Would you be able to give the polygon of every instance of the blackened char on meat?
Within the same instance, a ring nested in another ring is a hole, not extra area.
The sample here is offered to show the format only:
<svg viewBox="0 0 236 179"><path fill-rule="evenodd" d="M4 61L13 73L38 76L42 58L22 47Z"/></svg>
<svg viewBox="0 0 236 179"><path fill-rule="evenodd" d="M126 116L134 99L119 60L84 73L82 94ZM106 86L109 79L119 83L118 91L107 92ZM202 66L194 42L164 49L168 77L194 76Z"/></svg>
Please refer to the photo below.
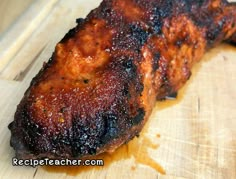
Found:
<svg viewBox="0 0 236 179"><path fill-rule="evenodd" d="M55 51L49 61L32 81L31 84L17 108L14 120L9 126L11 133L11 146L15 149L17 158L41 158L45 157L57 159L64 158L80 158L105 152L112 152L117 148L138 135L149 117L156 100L160 100L177 93L191 75L191 67L200 60L206 50L216 45L222 41L236 42L236 6L223 0L203 0L199 1L189 0L104 0L98 8L94 10L84 19L77 19L77 26L69 31L65 36L56 46Z"/></svg>

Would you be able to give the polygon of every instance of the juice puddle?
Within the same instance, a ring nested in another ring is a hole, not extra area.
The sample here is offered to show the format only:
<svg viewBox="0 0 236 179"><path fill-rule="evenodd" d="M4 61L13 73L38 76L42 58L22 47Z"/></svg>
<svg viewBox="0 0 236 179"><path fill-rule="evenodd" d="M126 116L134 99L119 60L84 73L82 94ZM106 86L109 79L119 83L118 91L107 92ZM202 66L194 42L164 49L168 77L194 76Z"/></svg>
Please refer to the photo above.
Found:
<svg viewBox="0 0 236 179"><path fill-rule="evenodd" d="M41 167L44 169L49 172L64 173L74 176L79 174L80 173L92 170L102 170L108 168L111 164L121 160L126 160L134 158L135 163L131 166L130 171L135 171L137 167L138 164L140 164L148 166L154 169L158 172L165 175L165 171L162 166L150 157L148 153L148 149L152 149L155 150L160 146L156 144L155 144L149 139L144 134L148 132L148 124L146 124L139 137L134 139L127 144L124 145L119 148L113 153L111 154L107 153L92 157L91 159L102 159L104 162L104 166L51 166L47 166ZM180 90L179 91L176 99L171 99L162 101L158 101L154 110L158 110L159 111L177 104L181 101L184 95L187 85L185 85L185 87ZM155 137L159 139L161 136L157 133ZM146 122L149 123L149 121Z"/></svg>
<svg viewBox="0 0 236 179"><path fill-rule="evenodd" d="M140 164L148 166L154 169L158 172L162 174L165 174L165 170L154 160L150 157L148 153L148 149L156 149L160 146L159 145L152 143L151 140L146 137L142 134L141 134L139 138L136 138L131 141L127 144L122 146L113 153L111 154L107 154L109 153L99 155L92 158L90 159L103 159L104 163L104 166L47 166L41 167L45 170L49 172L58 173L66 173L66 174L74 176L80 173L85 172L91 170L102 170L107 168L113 163L117 161L129 159L134 158L135 161L133 165L130 169L132 170L136 170L138 164ZM160 137L159 133L158 135L157 134L158 138Z"/></svg>
<svg viewBox="0 0 236 179"><path fill-rule="evenodd" d="M165 174L165 171L161 165L159 164L149 156L148 152L148 148L155 149L156 149L160 146L156 144L153 144L147 137L143 137L143 138L139 147L138 144L132 145L128 145L128 152L127 152L129 156L133 156L136 164L142 164L150 167L154 169L160 173L163 174ZM138 140L140 139L136 139L134 140ZM138 143L138 141L135 142Z"/></svg>

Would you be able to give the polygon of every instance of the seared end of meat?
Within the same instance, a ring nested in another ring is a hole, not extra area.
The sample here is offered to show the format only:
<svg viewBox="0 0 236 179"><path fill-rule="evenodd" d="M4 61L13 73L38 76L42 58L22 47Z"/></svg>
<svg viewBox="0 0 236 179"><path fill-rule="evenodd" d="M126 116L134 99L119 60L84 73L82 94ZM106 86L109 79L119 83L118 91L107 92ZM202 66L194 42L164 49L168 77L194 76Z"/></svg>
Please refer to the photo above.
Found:
<svg viewBox="0 0 236 179"><path fill-rule="evenodd" d="M103 73L97 76L86 80L78 81L68 81L66 76L60 83L42 82L38 83L39 76L35 78L35 82L26 93L15 114L15 120L8 126L12 132L11 143L15 150L18 158L41 158L45 157L54 158L75 158L107 152L111 152L127 141L138 135L144 123L145 110L140 101L140 97L143 89L142 85L138 86L137 76L137 72L130 62L119 61L113 67L108 65L103 71Z"/></svg>
<svg viewBox="0 0 236 179"><path fill-rule="evenodd" d="M142 103L141 98L143 90L143 85L141 81L141 76L136 65L131 58L123 54L118 54L114 57L109 53L104 50L109 44L106 39L103 43L100 39L109 38L109 31L107 37L100 32L109 30L105 26L103 21L93 21L85 25L87 29L79 32L75 29L71 30L56 47L56 51L51 59L34 79L21 102L18 106L15 115L15 120L8 126L12 133L11 141L11 145L16 151L17 158L41 158L45 157L54 158L79 158L97 154L104 152L111 152L124 143L139 134L145 122L145 118L146 112ZM83 46L78 45L77 48L73 48L77 42L70 40L78 36L79 41ZM92 43L96 43L96 49L84 48ZM96 41L93 40L94 36L88 34L91 30L96 31ZM93 60L97 56L101 57L93 63L89 62ZM65 58L64 56L69 50L69 55ZM82 60L76 60L77 55Z"/></svg>
<svg viewBox="0 0 236 179"><path fill-rule="evenodd" d="M143 126L144 125L134 125L125 132L121 133L118 128L116 116L108 115L107 116L99 119L95 118L94 120L100 121L103 125L99 124L95 127L83 126L74 125L72 130L74 130L73 133L68 129L64 134L60 134L52 136L48 136L43 131L42 133L41 127L34 123L30 122L26 120L24 124L19 124L22 126L18 126L13 122L9 125L9 129L12 131L12 135L11 139L10 144L16 151L16 157L20 159L38 159L47 157L52 159L73 158L81 158L92 155L96 155L105 152L112 152L126 141L130 140L134 137L138 135ZM141 109L139 114L132 119L135 122L139 122L143 120L144 113L142 109ZM24 127L24 130L17 130L21 127Z"/></svg>
<svg viewBox="0 0 236 179"><path fill-rule="evenodd" d="M95 106L97 104L90 104L83 100L76 102L72 100L66 103L72 102L75 106L82 106L83 109L78 110L78 108L65 105L66 98L64 95L63 98L64 105L60 100L57 104L59 108L57 112L53 111L56 107L52 110L46 108L47 106L51 108L52 103L49 103L45 106L37 107L36 104L44 101L42 99L33 102L26 99L23 100L19 106L15 115L15 120L9 126L9 128L12 132L11 145L16 151L16 156L19 158L41 158L45 157L54 158L79 158L104 152L111 152L124 143L124 141L129 141L139 133L144 124L144 120L145 112L143 108L131 109L137 107L129 105L127 100L123 98L123 93L121 98L117 96L126 91L115 91L120 94L110 94L110 98L114 98L110 104L104 104L110 102L103 99L99 105L102 107ZM62 103L65 107L59 107ZM131 98L128 95L127 98ZM86 105L89 105L87 109ZM71 95L67 93L66 95Z"/></svg>
<svg viewBox="0 0 236 179"><path fill-rule="evenodd" d="M157 99L162 99L178 91L191 76L191 68L202 56L207 48L211 47L223 40L231 39L235 42L235 35L236 30L235 23L236 16L235 7L229 5L224 1L217 0L213 1L181 1L139 0L135 1L127 0L104 0L100 7L90 13L86 19L77 19L78 26L68 32L64 38L57 45L52 57L32 81L17 109L14 120L9 126L12 134L11 139L11 145L16 151L17 158L80 158L105 152L111 152L134 137L139 134L148 118Z"/></svg>

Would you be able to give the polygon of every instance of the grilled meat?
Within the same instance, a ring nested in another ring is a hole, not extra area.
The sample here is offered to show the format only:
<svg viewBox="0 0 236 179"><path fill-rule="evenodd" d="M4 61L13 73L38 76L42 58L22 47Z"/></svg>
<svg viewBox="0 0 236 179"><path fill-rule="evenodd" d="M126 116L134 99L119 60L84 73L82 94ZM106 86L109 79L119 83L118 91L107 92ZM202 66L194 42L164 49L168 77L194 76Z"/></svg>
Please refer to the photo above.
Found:
<svg viewBox="0 0 236 179"><path fill-rule="evenodd" d="M106 152L112 152L117 148L138 135L148 119L156 100L161 100L177 92L191 76L191 67L200 60L206 50L223 41L230 41L235 42L236 30L236 6L223 0L204 0L198 1L188 0L104 0L98 8L94 10L84 19L77 19L78 25L69 31L57 45L51 58L43 67L39 73L32 81L17 109L14 120L9 126L11 133L11 145L16 151L16 156L23 159L28 158L79 158Z"/></svg>

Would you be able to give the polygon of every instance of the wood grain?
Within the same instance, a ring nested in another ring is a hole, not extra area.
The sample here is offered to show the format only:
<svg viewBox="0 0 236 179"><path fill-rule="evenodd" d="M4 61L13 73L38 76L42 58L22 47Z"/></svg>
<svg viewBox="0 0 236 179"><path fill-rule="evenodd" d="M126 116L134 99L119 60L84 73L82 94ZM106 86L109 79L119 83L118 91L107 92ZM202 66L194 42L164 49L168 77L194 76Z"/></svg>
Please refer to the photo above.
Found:
<svg viewBox="0 0 236 179"><path fill-rule="evenodd" d="M12 59L16 54L22 47L26 43L28 39L34 31L40 24L48 14L57 1L58 0L42 0L38 1L33 1L28 10L20 17L18 21L14 23L13 27L9 29L6 33L4 33L2 39L1 37L0 50L0 57L1 61L0 66L0 72L5 69Z"/></svg>
<svg viewBox="0 0 236 179"><path fill-rule="evenodd" d="M19 17L24 11L26 11L29 6L32 2L34 0L17 0L19 1L13 0L1 0L0 5L0 15L1 19L0 20L0 34L7 30Z"/></svg>
<svg viewBox="0 0 236 179"><path fill-rule="evenodd" d="M1 145L0 152L0 178L101 178L147 178L170 179L232 179L236 178L236 112L235 108L236 104L236 48L227 44L223 44L213 49L206 54L201 62L193 70L193 74L191 78L185 86L179 93L177 100L158 102L140 139L138 146L134 149L141 155L143 155L142 150L146 144L142 139L143 135L147 137L155 144L159 144L159 148L147 148L149 155L166 170L166 175L162 175L155 170L148 166L135 162L133 157L127 158L124 157L117 160L99 170L95 169L87 170L81 172L76 176L72 176L62 171L54 173L48 172L41 167L36 168L28 167L13 167L11 161L14 154L13 150L9 145L10 132L7 128L8 124L12 121L16 107L23 95L31 80L42 66L43 62L48 60L52 53L56 44L70 28L74 26L76 17L84 17L89 11L97 6L101 2L98 0L59 0L53 7L51 12L43 22L37 25L37 27L32 33L14 58L12 58L6 69L2 71L0 83L0 123L0 141ZM23 59L22 64L18 62Z"/></svg>

